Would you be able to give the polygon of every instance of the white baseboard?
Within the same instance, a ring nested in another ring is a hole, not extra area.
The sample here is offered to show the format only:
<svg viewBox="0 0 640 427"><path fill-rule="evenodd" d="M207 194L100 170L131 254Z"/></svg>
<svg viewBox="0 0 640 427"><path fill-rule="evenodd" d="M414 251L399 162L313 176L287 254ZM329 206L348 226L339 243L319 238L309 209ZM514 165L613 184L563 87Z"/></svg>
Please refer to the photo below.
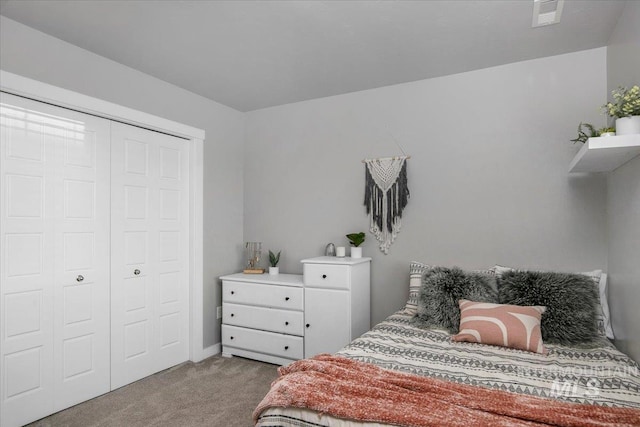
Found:
<svg viewBox="0 0 640 427"><path fill-rule="evenodd" d="M221 353L221 343L217 343L217 344L212 345L203 349L202 354L202 360L206 359L207 358L218 354Z"/></svg>

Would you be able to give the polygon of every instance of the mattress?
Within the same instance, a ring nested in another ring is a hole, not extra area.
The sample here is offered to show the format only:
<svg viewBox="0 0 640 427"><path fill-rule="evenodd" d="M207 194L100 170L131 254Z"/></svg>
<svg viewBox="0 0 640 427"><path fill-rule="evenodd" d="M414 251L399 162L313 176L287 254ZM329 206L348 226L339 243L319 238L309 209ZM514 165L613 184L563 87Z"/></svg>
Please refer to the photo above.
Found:
<svg viewBox="0 0 640 427"><path fill-rule="evenodd" d="M596 348L583 348L546 345L549 354L545 355L518 350L472 343L453 342L446 331L418 329L409 322L412 316L400 310L341 350L337 354L353 359L374 364L383 368L477 386L577 403L634 408L640 408L640 374L638 366L633 360L619 351L607 340L603 338ZM284 426L308 427L313 426L372 427L381 425L338 419L308 410L292 408L270 408L262 414L256 425L261 427Z"/></svg>

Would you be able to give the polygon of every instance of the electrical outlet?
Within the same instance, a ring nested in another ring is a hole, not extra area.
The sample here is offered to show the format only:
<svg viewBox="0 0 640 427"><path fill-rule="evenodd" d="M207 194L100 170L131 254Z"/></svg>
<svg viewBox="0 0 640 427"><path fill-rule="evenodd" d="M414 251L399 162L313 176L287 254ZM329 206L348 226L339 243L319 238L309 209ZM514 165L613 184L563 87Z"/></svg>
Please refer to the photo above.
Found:
<svg viewBox="0 0 640 427"><path fill-rule="evenodd" d="M222 317L222 307L220 306L218 306L216 312L216 317L217 319L221 319Z"/></svg>

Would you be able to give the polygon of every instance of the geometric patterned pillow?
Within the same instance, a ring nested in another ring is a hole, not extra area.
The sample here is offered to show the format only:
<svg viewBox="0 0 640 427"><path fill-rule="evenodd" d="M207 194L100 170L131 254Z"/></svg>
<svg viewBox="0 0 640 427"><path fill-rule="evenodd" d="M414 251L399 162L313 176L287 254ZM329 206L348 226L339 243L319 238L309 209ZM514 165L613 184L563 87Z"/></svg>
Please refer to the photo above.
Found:
<svg viewBox="0 0 640 427"><path fill-rule="evenodd" d="M548 353L543 344L540 326L541 322L541 317L547 308L540 306L523 306L477 302L461 299L459 305L461 312L460 329L457 335L452 336L452 340L458 342L462 341L479 343L506 347L544 354Z"/></svg>
<svg viewBox="0 0 640 427"><path fill-rule="evenodd" d="M611 322L606 291L607 289L607 276L600 270L592 270L594 271L575 273L587 276L592 279L594 285L598 291L599 296L599 300L596 307L596 319L599 335L614 339L614 334L611 326ZM505 273L511 271L518 271L518 269L497 265L492 268L497 278L500 278Z"/></svg>
<svg viewBox="0 0 640 427"><path fill-rule="evenodd" d="M602 273L599 283L600 304L601 304L602 321L605 332L607 338L611 339L615 338L611 323L611 318L608 304L607 293L608 284L607 281L607 274Z"/></svg>
<svg viewBox="0 0 640 427"><path fill-rule="evenodd" d="M418 296L424 273L433 269L433 266L414 261L413 260L410 264L409 295L408 300L403 311L407 314L414 315L417 310Z"/></svg>

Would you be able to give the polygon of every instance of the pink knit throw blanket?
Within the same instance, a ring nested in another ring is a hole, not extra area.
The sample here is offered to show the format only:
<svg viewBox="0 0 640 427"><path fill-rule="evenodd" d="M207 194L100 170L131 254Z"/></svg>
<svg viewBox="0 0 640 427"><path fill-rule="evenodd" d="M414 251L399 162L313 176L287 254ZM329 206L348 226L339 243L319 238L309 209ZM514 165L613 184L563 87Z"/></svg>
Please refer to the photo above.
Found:
<svg viewBox="0 0 640 427"><path fill-rule="evenodd" d="M306 408L338 418L413 427L434 426L537 426L548 424L559 426L640 426L640 410L568 403L554 400L461 384L383 369L374 365L332 355L323 354L310 359L301 360L278 369L279 377L272 384L271 389L253 413L255 422L265 409L272 407L289 407Z"/></svg>

